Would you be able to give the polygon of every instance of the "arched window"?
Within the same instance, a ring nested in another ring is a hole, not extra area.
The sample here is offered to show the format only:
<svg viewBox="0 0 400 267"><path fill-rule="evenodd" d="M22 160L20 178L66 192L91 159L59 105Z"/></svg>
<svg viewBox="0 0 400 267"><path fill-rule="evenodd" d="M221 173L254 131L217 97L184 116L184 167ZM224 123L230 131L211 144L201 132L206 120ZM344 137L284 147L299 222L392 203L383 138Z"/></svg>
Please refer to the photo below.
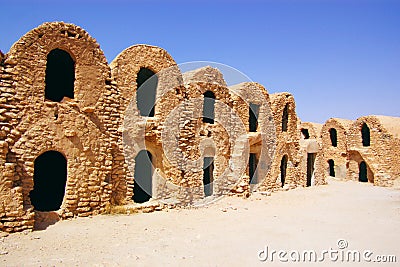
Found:
<svg viewBox="0 0 400 267"><path fill-rule="evenodd" d="M155 113L155 102L158 83L158 76L154 72L147 68L141 68L138 73L136 81L137 83L137 106L141 116L154 117Z"/></svg>
<svg viewBox="0 0 400 267"><path fill-rule="evenodd" d="M302 135L304 139L309 139L310 137L309 130L304 128L302 128L301 131Z"/></svg>
<svg viewBox="0 0 400 267"><path fill-rule="evenodd" d="M203 109L203 122L207 123L214 124L214 118L215 100L215 96L213 92L211 91L207 91L202 95L204 96Z"/></svg>
<svg viewBox="0 0 400 267"><path fill-rule="evenodd" d="M73 99L74 97L75 66L75 63L69 53L63 50L59 49L54 49L47 55L47 59L45 81L45 99L53 101L59 102L65 97Z"/></svg>
<svg viewBox="0 0 400 267"><path fill-rule="evenodd" d="M148 201L152 196L152 178L153 172L152 155L149 151L145 150L141 150L138 154L135 159L134 183L133 201L137 203L142 203Z"/></svg>
<svg viewBox="0 0 400 267"><path fill-rule="evenodd" d="M285 154L282 158L280 167L281 177L281 186L283 187L285 183L287 170L288 156L286 155Z"/></svg>
<svg viewBox="0 0 400 267"><path fill-rule="evenodd" d="M259 109L260 106L256 104L250 103L249 108L249 132L256 132L258 127L258 123Z"/></svg>
<svg viewBox="0 0 400 267"><path fill-rule="evenodd" d="M34 183L34 187L30 194L30 200L35 209L39 211L55 211L60 209L64 196L67 177L67 160L59 151L47 151L37 157L34 162L34 174L33 179Z"/></svg>
<svg viewBox="0 0 400 267"><path fill-rule="evenodd" d="M363 146L368 147L366 146L370 146L370 130L367 124L365 122L362 126L361 132L362 134L362 142Z"/></svg>
<svg viewBox="0 0 400 267"><path fill-rule="evenodd" d="M288 128L288 104L286 104L284 110L283 109L282 120L282 132L287 132Z"/></svg>
<svg viewBox="0 0 400 267"><path fill-rule="evenodd" d="M331 143L333 147L337 147L337 130L335 128L331 128L329 131Z"/></svg>

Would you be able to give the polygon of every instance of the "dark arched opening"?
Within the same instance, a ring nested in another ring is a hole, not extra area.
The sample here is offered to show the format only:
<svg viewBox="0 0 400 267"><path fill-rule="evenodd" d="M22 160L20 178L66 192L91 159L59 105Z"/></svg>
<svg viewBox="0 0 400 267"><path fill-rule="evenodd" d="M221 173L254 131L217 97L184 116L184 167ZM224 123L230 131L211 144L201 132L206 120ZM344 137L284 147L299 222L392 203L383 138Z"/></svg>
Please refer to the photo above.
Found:
<svg viewBox="0 0 400 267"><path fill-rule="evenodd" d="M75 63L69 53L63 50L59 49L54 49L47 55L47 59L45 79L45 99L53 101L59 102L65 97L73 99L74 97L75 66Z"/></svg>
<svg viewBox="0 0 400 267"><path fill-rule="evenodd" d="M214 124L214 119L215 113L214 115L215 103L215 96L213 92L211 91L207 91L202 95L204 96L203 109L203 122L207 123Z"/></svg>
<svg viewBox="0 0 400 267"><path fill-rule="evenodd" d="M67 177L67 160L60 152L54 151L47 151L36 158L34 162L34 185L33 189L30 193L30 200L35 209L39 211L55 211L60 209L65 193L65 189Z"/></svg>
<svg viewBox="0 0 400 267"><path fill-rule="evenodd" d="M250 153L249 158L249 170L250 184L257 184L258 182L258 176L257 169L258 161L257 154L255 153Z"/></svg>
<svg viewBox="0 0 400 267"><path fill-rule="evenodd" d="M284 110L283 109L282 120L282 131L285 132L287 131L288 127L288 114L289 116L288 111L288 104L286 104Z"/></svg>
<svg viewBox="0 0 400 267"><path fill-rule="evenodd" d="M203 181L204 195L207 196L211 196L213 193L213 177L214 161L213 163L214 158L212 157L206 157L204 158L203 167Z"/></svg>
<svg viewBox="0 0 400 267"><path fill-rule="evenodd" d="M312 178L314 173L315 165L316 153L308 153L307 156L307 180L306 185L307 187L312 185Z"/></svg>
<svg viewBox="0 0 400 267"><path fill-rule="evenodd" d="M258 127L258 123L259 109L260 106L256 104L250 103L249 108L249 132L256 132Z"/></svg>
<svg viewBox="0 0 400 267"><path fill-rule="evenodd" d="M147 68L141 68L138 73L136 81L137 85L137 106L139 110L141 116L154 117L155 113L155 102L157 90L158 82L158 76L151 70Z"/></svg>
<svg viewBox="0 0 400 267"><path fill-rule="evenodd" d="M367 168L367 164L363 161L359 164L359 181L362 182L368 182Z"/></svg>
<svg viewBox="0 0 400 267"><path fill-rule="evenodd" d="M152 196L152 176L153 172L152 159L152 155L148 150L143 150L138 153L135 159L134 185L133 198L134 202L138 203L142 203L148 201Z"/></svg>
<svg viewBox="0 0 400 267"><path fill-rule="evenodd" d="M329 161L328 159L329 171L329 176L334 177L335 177L335 171L334 164L335 166L334 160L330 159Z"/></svg>
<svg viewBox="0 0 400 267"><path fill-rule="evenodd" d="M303 139L309 139L310 137L309 130L304 128L302 128L301 131L301 133L303 137Z"/></svg>
<svg viewBox="0 0 400 267"><path fill-rule="evenodd" d="M329 131L331 143L333 147L337 147L337 130L335 128L331 128Z"/></svg>
<svg viewBox="0 0 400 267"><path fill-rule="evenodd" d="M285 183L286 176L287 170L288 157L289 156L285 155L282 158L280 167L281 179L281 186L283 187Z"/></svg>
<svg viewBox="0 0 400 267"><path fill-rule="evenodd" d="M362 134L362 142L363 146L370 146L370 130L367 124L365 122L362 126L361 132Z"/></svg>

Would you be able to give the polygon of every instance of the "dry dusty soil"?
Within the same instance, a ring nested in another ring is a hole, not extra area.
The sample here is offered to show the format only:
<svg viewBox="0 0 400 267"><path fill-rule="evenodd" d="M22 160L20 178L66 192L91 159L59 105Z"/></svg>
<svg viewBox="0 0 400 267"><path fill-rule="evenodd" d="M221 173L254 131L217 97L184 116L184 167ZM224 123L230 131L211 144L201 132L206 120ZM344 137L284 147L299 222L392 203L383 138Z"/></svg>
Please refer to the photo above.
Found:
<svg viewBox="0 0 400 267"><path fill-rule="evenodd" d="M357 260L352 251L361 253L361 263L344 263L348 266L400 266L400 190L376 187L355 182L341 182L330 179L328 185L274 193L270 196L253 195L248 200L229 196L204 208L161 211L148 214L120 215L103 215L90 218L81 218L59 222L42 231L12 234L0 240L0 265L5 266L278 266L282 265L289 266L340 266L348 258ZM311 254L313 249L320 261L324 255L323 263L295 262L293 260L308 258ZM379 263L373 260L392 260L389 255L396 256L397 263Z"/></svg>

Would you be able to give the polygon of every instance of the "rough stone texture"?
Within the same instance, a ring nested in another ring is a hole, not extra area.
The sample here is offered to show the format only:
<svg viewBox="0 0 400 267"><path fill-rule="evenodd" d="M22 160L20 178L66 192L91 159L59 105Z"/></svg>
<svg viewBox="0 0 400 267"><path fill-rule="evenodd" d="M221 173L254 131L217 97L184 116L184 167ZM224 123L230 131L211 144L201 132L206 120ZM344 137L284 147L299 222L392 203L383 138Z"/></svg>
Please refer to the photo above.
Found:
<svg viewBox="0 0 400 267"><path fill-rule="evenodd" d="M307 172L308 160L312 160L308 158L308 154L315 154L315 160L313 166L314 170L311 175L311 180L309 186L326 184L325 180L326 174L325 175L324 155L322 146L321 135L322 124L307 122L299 122L300 136L300 151L301 155L300 157L301 161L299 165L301 169L300 173L305 176L305 184L302 185L307 187ZM306 139L302 131L303 129L307 129L310 138Z"/></svg>
<svg viewBox="0 0 400 267"><path fill-rule="evenodd" d="M380 186L394 186L398 187L400 184L399 180L400 174L399 166L400 162L400 155L399 151L400 147L400 118L383 116L365 116L357 119L351 126L348 133L348 158L349 162L348 169L347 178L353 180L359 180L359 168L360 162L364 161L367 165L367 171L368 181ZM370 128L370 146L363 146L361 130L364 123Z"/></svg>
<svg viewBox="0 0 400 267"><path fill-rule="evenodd" d="M247 137L249 151L242 156L247 163L249 159L245 157L250 153L254 153L258 162L255 177L250 187L249 164L246 168L246 174L242 179L236 188L233 189L232 192L242 194L246 194L253 190L257 189L257 184L265 184L272 183L267 181L269 169L273 159L276 148L276 138L275 125L272 111L270 107L270 99L267 90L260 84L253 82L247 82L229 87L232 97L232 105L243 123ZM257 131L250 132L249 120L251 104L259 107ZM235 161L232 162L237 165Z"/></svg>
<svg viewBox="0 0 400 267"><path fill-rule="evenodd" d="M320 140L321 138L321 132L323 125L323 124L308 122L300 122L299 120L300 125L298 126L300 130L300 139L303 140L306 138L302 132L303 129L307 130L309 134L309 139L316 139Z"/></svg>
<svg viewBox="0 0 400 267"><path fill-rule="evenodd" d="M2 64L1 83L1 121L0 136L2 151L2 168L1 195L3 205L0 212L3 231L16 231L33 228L34 214L29 195L34 186L33 182L34 160L45 151L54 150L62 153L67 160L68 176L64 199L59 214L64 218L76 215L86 216L103 212L111 192L110 183L112 158L110 136L106 129L112 129L113 121L112 115L105 109L112 109L112 88L106 84L110 81L110 71L104 55L96 41L80 28L71 24L59 23L46 23L29 32L13 45ZM44 94L47 54L56 47L68 52L75 62L74 98L67 101L55 102L45 100Z"/></svg>
<svg viewBox="0 0 400 267"><path fill-rule="evenodd" d="M183 73L183 79L185 84L196 83L194 82L215 83L226 87L227 85L223 77L223 74L217 69L210 66L206 66L204 67Z"/></svg>
<svg viewBox="0 0 400 267"><path fill-rule="evenodd" d="M166 117L183 99L183 93L182 78L174 60L166 51L158 47L146 45L135 45L126 49L115 58L110 65L113 79L118 89L118 96L119 102L118 109L119 115L117 121L119 131L116 134L118 146L114 153L113 182L113 204L123 204L131 201L133 195L135 158L138 153L142 150L148 150L153 156L153 163L156 170L153 175L166 174L161 177L154 177L154 179L164 179L177 181L181 175L180 170L173 167L179 165L169 162L161 147L162 144L161 135ZM158 74L158 83L155 107L155 117L144 117L140 115L137 105L136 95L137 89L137 74L141 68L146 68ZM130 158L126 160L124 156L128 154Z"/></svg>
<svg viewBox="0 0 400 267"><path fill-rule="evenodd" d="M277 190L283 187L285 189L292 188L296 186L305 184L305 177L303 173L300 173L301 169L299 166L301 153L300 152L300 143L299 145L300 135L298 129L298 120L295 109L295 101L293 96L289 93L281 93L271 94L270 97L271 108L275 124L276 138L276 146L275 153L269 172L268 177L261 187L264 190ZM286 155L288 158L286 175L284 184L281 183L281 174L280 167L282 158ZM283 129L284 111L287 106L287 128L285 132Z"/></svg>
<svg viewBox="0 0 400 267"><path fill-rule="evenodd" d="M324 158L323 163L324 167L323 168L325 173L329 176L329 166L328 161L333 159L334 165L335 177L342 179L346 178L347 167L348 161L348 149L347 140L348 132L350 128L353 121L344 119L334 118L330 118L323 126L321 132L321 136ZM333 146L331 141L330 130L335 128L337 135L337 147Z"/></svg>
<svg viewBox="0 0 400 267"><path fill-rule="evenodd" d="M294 97L289 93L269 94L261 84L250 82L228 87L221 72L209 66L182 74L173 58L162 48L146 45L136 45L123 50L109 66L99 44L80 27L60 22L44 24L29 32L14 44L7 54L0 54L0 230L8 232L30 230L46 223L75 216L87 216L107 212L146 212L189 205L201 205L224 195L246 196L257 190L268 195L275 190L286 190L299 186L325 184L329 159L334 159L336 173L351 179L358 179L358 166L362 160L368 164L368 176L376 185L395 186L398 182L400 118L374 116L362 117L351 125L349 121L332 119L323 125L302 122L297 118ZM35 160L46 151L59 151L67 160L67 181L61 209L42 213L33 209L29 193L34 189ZM45 99L47 55L56 48L66 51L74 60L74 97L57 102ZM153 183L151 201L141 204L133 203L135 180L135 158L143 149L151 152L153 165L152 178ZM143 67L156 74L157 84L154 116L141 116L137 101L137 75ZM213 194L206 197L203 179L203 163L205 157L213 157ZM214 124L203 120L204 95L208 90L215 95ZM371 131L371 146L362 147L360 128L366 122ZM332 149L328 130L334 127L338 134L338 147ZM250 106L258 110L257 125L250 130ZM288 158L285 183L281 184L281 161L284 156ZM250 180L249 155L256 159L255 179ZM311 178L307 159L310 154L315 154L314 170ZM305 139L300 129L307 129L311 138Z"/></svg>

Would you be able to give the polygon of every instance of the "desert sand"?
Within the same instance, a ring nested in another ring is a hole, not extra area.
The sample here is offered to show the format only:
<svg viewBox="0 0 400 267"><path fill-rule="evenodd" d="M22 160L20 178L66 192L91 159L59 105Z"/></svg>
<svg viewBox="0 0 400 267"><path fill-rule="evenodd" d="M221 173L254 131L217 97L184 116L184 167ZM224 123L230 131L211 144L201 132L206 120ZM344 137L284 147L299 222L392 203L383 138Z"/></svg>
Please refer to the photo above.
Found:
<svg viewBox="0 0 400 267"><path fill-rule="evenodd" d="M258 259L258 255L267 245L269 250L301 251L314 249L319 255L322 250L338 249L338 240L342 239L347 242L348 247L342 250L369 250L373 252L372 259L377 255L395 255L398 263L347 263L347 266L398 266L400 259L400 190L378 187L351 181L345 182L328 179L328 185L276 192L269 196L254 194L248 199L233 197L226 197L206 207L163 211L146 214L120 215L102 215L89 218L80 218L59 222L42 231L12 234L0 239L0 265L5 266L256 266L284 266L277 258L272 263L269 257L264 263ZM318 265L331 266L339 266L338 262L333 262L328 259ZM289 258L290 265L309 267L309 263L293 263Z"/></svg>

